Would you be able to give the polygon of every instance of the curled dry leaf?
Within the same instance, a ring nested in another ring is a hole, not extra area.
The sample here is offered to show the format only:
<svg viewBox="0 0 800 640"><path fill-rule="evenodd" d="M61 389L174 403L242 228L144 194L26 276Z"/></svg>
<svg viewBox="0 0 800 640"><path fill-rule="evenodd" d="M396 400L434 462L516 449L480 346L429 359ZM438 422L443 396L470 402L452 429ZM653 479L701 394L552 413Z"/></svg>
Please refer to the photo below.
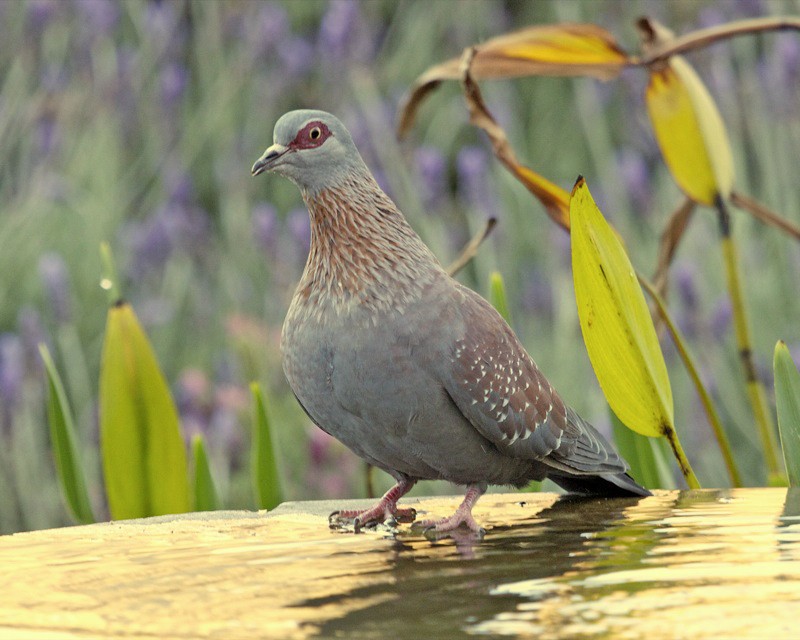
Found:
<svg viewBox="0 0 800 640"><path fill-rule="evenodd" d="M776 30L800 30L800 17L792 16L772 17L756 18L732 22L694 31L681 36L662 39L657 38L658 33L663 27L647 17L640 18L636 24L642 38L642 46L644 53L640 63L649 66L662 62L671 56L689 52L732 37Z"/></svg>
<svg viewBox="0 0 800 640"><path fill-rule="evenodd" d="M490 139L495 155L508 170L542 203L549 217L565 230L569 231L569 193L529 168L519 163L504 131L497 123L485 105L480 90L471 73L471 65L476 54L476 49L466 49L461 62L461 81L470 116L470 122L485 131Z"/></svg>
<svg viewBox="0 0 800 640"><path fill-rule="evenodd" d="M474 48L475 52L472 73L474 79L507 78L535 75L568 76L588 76L606 80L616 77L624 66L639 62L624 51L609 32L595 25L587 24L565 23L550 25L536 25L492 38ZM411 128L417 110L422 100L444 80L456 80L461 78L461 58L454 58L430 68L417 78L409 96L402 108L398 132L401 137Z"/></svg>
<svg viewBox="0 0 800 640"><path fill-rule="evenodd" d="M653 279L653 285L660 296L666 293L668 271L678 246L688 225L696 204L689 198L685 198L681 204L670 216L661 235L659 243L657 267Z"/></svg>

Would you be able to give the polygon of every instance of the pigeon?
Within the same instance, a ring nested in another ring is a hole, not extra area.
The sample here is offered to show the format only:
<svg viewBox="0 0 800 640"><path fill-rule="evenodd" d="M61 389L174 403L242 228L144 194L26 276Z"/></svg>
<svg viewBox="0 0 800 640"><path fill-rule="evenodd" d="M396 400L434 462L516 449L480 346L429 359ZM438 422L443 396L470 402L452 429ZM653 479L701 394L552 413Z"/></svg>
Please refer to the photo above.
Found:
<svg viewBox="0 0 800 640"><path fill-rule="evenodd" d="M253 176L270 171L291 180L299 189L311 219L310 253L283 323L281 343L283 371L294 394L311 421L369 463L389 473L397 483L372 507L363 511L347 510L332 513L335 522L353 522L356 530L369 525L413 521L415 510L398 508L398 500L420 480L443 480L467 487L463 501L452 516L421 522L439 533L462 527L481 533L471 509L490 485L524 486L532 480L550 479L567 491L596 496L647 496L652 494L628 476L629 465L595 428L564 403L504 319L486 300L451 277L372 176L345 126L334 115L318 110L294 110L283 115L274 126L273 143L252 166Z"/></svg>

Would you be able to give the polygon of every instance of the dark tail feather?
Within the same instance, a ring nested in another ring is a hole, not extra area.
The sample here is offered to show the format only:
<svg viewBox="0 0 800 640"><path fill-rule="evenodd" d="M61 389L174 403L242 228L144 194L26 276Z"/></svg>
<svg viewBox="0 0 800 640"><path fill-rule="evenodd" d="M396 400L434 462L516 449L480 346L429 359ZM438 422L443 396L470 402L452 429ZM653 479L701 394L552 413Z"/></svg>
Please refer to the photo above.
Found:
<svg viewBox="0 0 800 640"><path fill-rule="evenodd" d="M550 473L547 477L567 491L585 495L613 497L648 496L652 495L650 491L636 483L627 473L591 475L558 475Z"/></svg>

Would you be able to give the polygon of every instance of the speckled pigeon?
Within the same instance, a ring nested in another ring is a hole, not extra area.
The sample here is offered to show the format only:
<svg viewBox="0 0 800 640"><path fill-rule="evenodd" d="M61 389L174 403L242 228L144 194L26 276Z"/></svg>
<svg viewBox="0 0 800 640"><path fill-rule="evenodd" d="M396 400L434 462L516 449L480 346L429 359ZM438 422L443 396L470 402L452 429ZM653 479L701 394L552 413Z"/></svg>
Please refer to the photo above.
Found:
<svg viewBox="0 0 800 640"><path fill-rule="evenodd" d="M440 479L468 487L464 500L452 516L423 524L445 532L463 525L480 532L470 510L490 484L521 486L547 477L569 491L602 496L649 496L626 472L629 467L606 439L561 400L505 321L482 297L450 277L372 176L342 122L324 111L298 110L283 115L274 126L274 142L252 167L253 176L269 170L287 177L299 187L311 218L311 244L307 262L284 322L281 342L285 375L297 399L313 422L368 462L393 476L397 483L369 510L337 512L336 517L359 526L383 521L413 519L413 510L398 508L397 501L421 479Z"/></svg>

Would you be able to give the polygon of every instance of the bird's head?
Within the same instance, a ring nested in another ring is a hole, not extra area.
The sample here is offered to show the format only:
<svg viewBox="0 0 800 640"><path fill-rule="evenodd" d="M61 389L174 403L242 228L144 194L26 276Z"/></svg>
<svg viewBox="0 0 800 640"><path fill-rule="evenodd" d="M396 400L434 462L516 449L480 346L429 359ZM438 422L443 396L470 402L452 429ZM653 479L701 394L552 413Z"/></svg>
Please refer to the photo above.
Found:
<svg viewBox="0 0 800 640"><path fill-rule="evenodd" d="M251 171L254 176L266 171L273 171L290 179L302 189L316 191L336 185L347 174L365 167L346 127L334 116L324 111L312 110L295 110L285 114L276 123L273 135L273 143L254 164Z"/></svg>

